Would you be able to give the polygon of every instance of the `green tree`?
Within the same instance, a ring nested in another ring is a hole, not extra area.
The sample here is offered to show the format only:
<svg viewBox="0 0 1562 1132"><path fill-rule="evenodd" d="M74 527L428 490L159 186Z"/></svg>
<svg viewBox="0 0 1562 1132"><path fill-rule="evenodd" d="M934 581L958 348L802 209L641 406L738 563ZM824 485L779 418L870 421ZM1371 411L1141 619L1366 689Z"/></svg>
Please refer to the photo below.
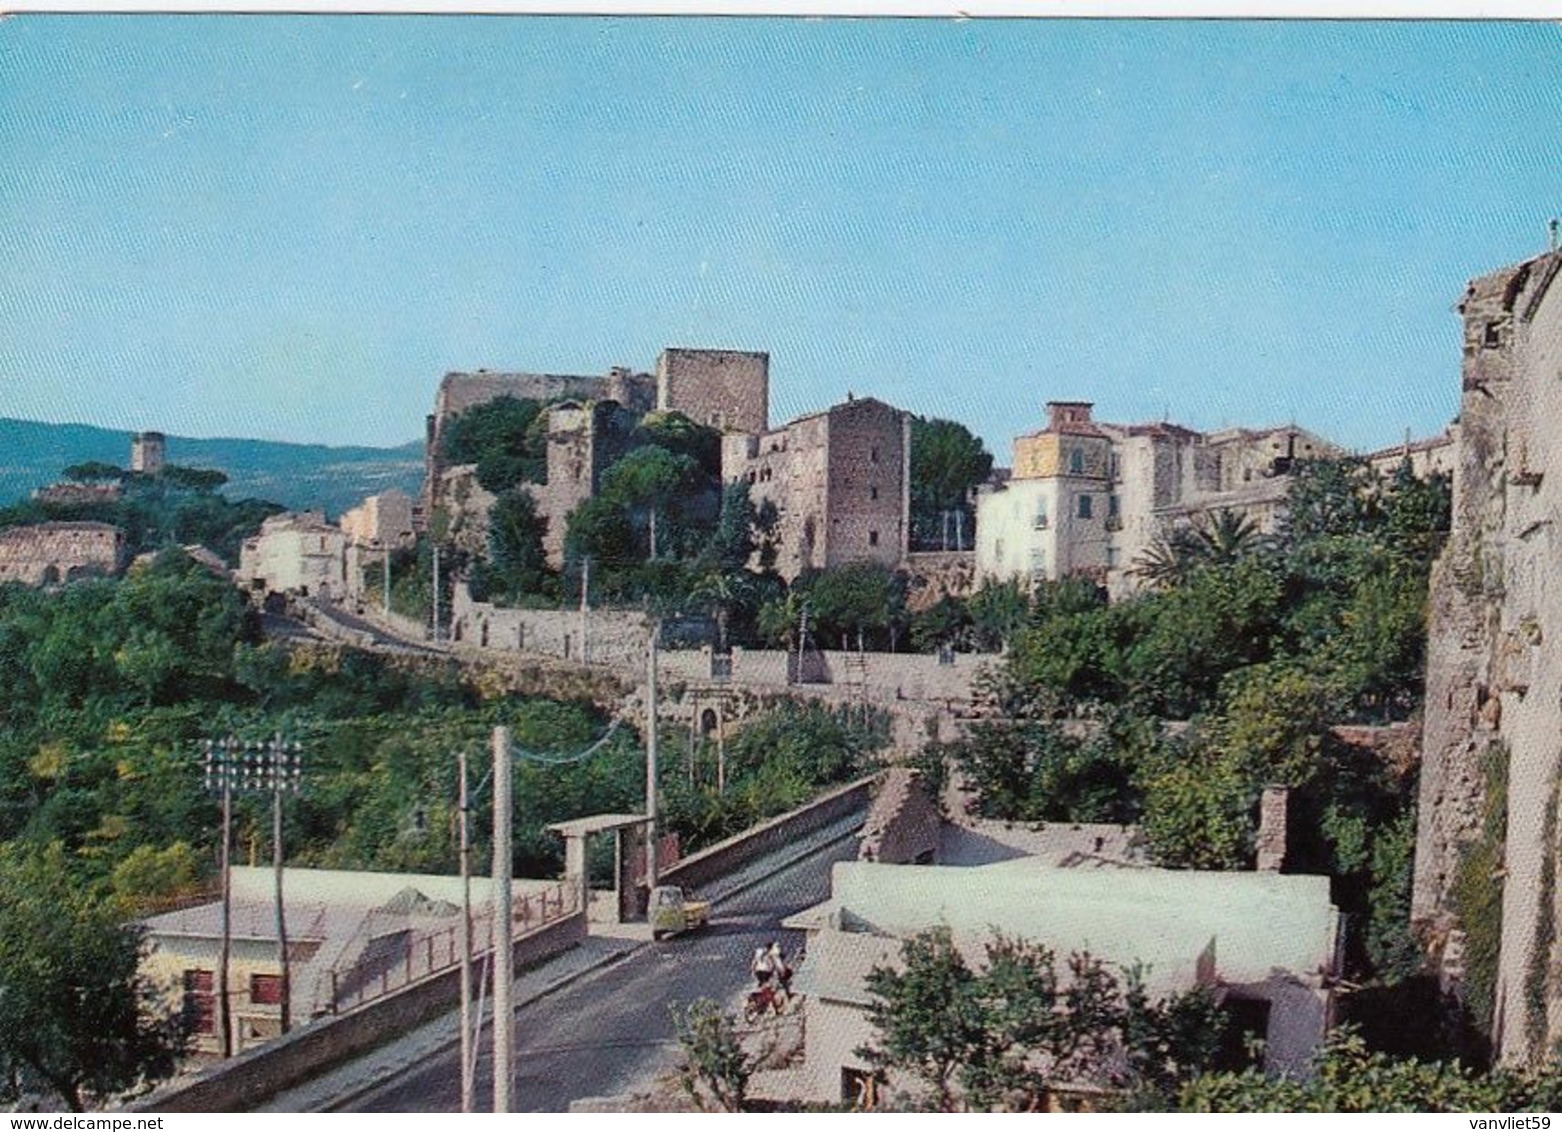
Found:
<svg viewBox="0 0 1562 1132"><path fill-rule="evenodd" d="M971 596L967 604L970 617L973 642L978 649L988 652L1002 651L1026 625L1030 614L1030 598L1018 581L986 583Z"/></svg>
<svg viewBox="0 0 1562 1132"><path fill-rule="evenodd" d="M911 425L910 497L913 536L918 546L945 548L945 516L958 512L961 516L966 539L975 542L974 511L970 500L971 492L991 474L993 456L985 450L982 441L961 424L949 420L913 418Z"/></svg>
<svg viewBox="0 0 1562 1132"><path fill-rule="evenodd" d="M65 467L61 474L65 479L81 482L96 483L123 480L127 474L125 470L115 465L97 461L89 461Z"/></svg>
<svg viewBox="0 0 1562 1132"><path fill-rule="evenodd" d="M695 486L699 464L691 457L656 445L649 445L633 450L612 464L602 476L601 497L619 507L626 509L633 519L644 518L648 532L648 560L658 557L658 516L668 510L670 502L675 501Z"/></svg>
<svg viewBox="0 0 1562 1132"><path fill-rule="evenodd" d="M543 541L548 521L537 513L535 501L530 493L518 488L500 493L490 511L488 518L489 565L487 576L490 588L509 599L525 594L538 592L549 574Z"/></svg>
<svg viewBox="0 0 1562 1132"><path fill-rule="evenodd" d="M182 1048L177 1020L158 1011L155 991L138 972L142 938L137 929L118 923L116 907L76 887L65 855L57 845L42 850L0 846L0 1010L6 1022L0 1029L0 1081L50 1089L73 1111L171 1076Z"/></svg>
<svg viewBox="0 0 1562 1132"><path fill-rule="evenodd" d="M207 493L216 491L228 482L228 476L219 470L166 465L158 475L168 485L178 489Z"/></svg>
<svg viewBox="0 0 1562 1132"><path fill-rule="evenodd" d="M949 929L941 927L916 935L902 944L901 969L874 967L865 983L871 999L866 1014L877 1032L875 1044L857 1052L875 1067L903 1069L918 1077L930 1092L933 1106L940 1112L956 1111L957 1073L983 1042L984 1031L976 977L955 945Z"/></svg>
<svg viewBox="0 0 1562 1132"><path fill-rule="evenodd" d="M1138 969L1130 967L1121 979L1089 953L1070 954L1062 972L1051 949L997 933L985 946L985 965L977 971L968 964L947 927L939 926L903 941L899 967L876 966L867 977L868 1016L877 1032L875 1043L857 1052L877 1068L901 1070L917 1078L928 1092L923 1100L939 1110L1040 1110L1050 1090L1060 1086L1083 1086L1166 1096L1213 1062L1221 1040L1222 1018L1204 990L1151 1002Z"/></svg>
<svg viewBox="0 0 1562 1132"><path fill-rule="evenodd" d="M499 494L523 482L543 483L546 475L546 416L543 403L527 399L503 396L467 409L449 422L442 438L443 456L449 464L475 464L479 483L487 490Z"/></svg>
<svg viewBox="0 0 1562 1132"><path fill-rule="evenodd" d="M811 624L819 639L839 642L843 650L853 643L863 649L869 637L887 638L892 649L906 620L903 579L892 570L876 562L862 560L803 577L796 585L806 594L811 612Z"/></svg>
<svg viewBox="0 0 1562 1132"><path fill-rule="evenodd" d="M683 1055L679 1076L684 1089L702 1110L713 1104L717 1111L742 1112L749 1080L754 1069L753 1060L743 1049L736 1031L736 1020L707 997L691 1002L683 1011L673 1008L674 1021Z"/></svg>
<svg viewBox="0 0 1562 1132"><path fill-rule="evenodd" d="M1182 1112L1331 1112L1354 1113L1411 1112L1479 1113L1555 1111L1562 1094L1562 1067L1553 1059L1537 1069L1501 1069L1483 1075L1455 1062L1427 1062L1395 1057L1369 1049L1358 1033L1346 1026L1335 1032L1316 1057L1313 1075L1304 1082L1289 1077L1269 1078L1256 1071L1205 1074L1185 1084L1178 1099Z"/></svg>

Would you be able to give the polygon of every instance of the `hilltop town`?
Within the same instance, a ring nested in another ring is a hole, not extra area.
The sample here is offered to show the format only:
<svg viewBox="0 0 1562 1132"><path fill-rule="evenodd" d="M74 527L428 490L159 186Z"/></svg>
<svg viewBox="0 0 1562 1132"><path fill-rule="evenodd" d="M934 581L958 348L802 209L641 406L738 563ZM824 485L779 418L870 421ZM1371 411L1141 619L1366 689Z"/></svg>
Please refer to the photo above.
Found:
<svg viewBox="0 0 1562 1132"><path fill-rule="evenodd" d="M669 346L651 365L594 375L450 371L432 389L421 492L384 491L337 516L224 500L221 471L171 465L161 432L137 433L126 467L79 465L0 520L0 629L14 677L2 837L44 855L3 859L11 883L46 885L66 853L117 894L100 919L134 920L151 944L141 968L184 1028L186 1074L146 1103L171 1107L411 1101L385 1040L412 1041L485 977L457 964L462 898L492 905L537 996L592 993L588 968L648 949L678 963L756 878L811 867L816 899L763 903L742 951L774 934L807 951L778 998L734 966L713 994L641 988L678 1015L683 1069L648 1061L587 1107L877 1105L1077 1109L1140 1103L1199 1109L1343 1104L1316 1091L1370 1066L1413 1099L1435 1083L1460 1105L1545 1105L1555 1096L1558 719L1554 527L1559 450L1547 428L1562 343L1562 253L1555 250L1471 281L1462 296L1462 400L1447 431L1358 455L1294 423L1199 431L1170 421L1109 422L1088 401L1038 398L1005 467L959 422L921 418L859 387L817 412L775 423L768 352ZM449 751L481 753L495 727L517 736L516 842L475 896L452 877L471 811ZM969 990L966 1044L936 1066L927 1027L956 1009L906 972L938 969ZM271 811L241 803L241 849L229 842L240 748L244 788L275 802L277 909L259 856ZM198 741L224 804L220 902L211 887L214 813L187 762ZM50 1086L74 1104L170 1075L149 1060L111 1088L66 1075ZM1007 1032L990 996L1027 986L1022 1032ZM315 775L286 822L295 846L283 869L284 788ZM343 1083L358 1062L379 1064L377 1093ZM1090 989L1091 1010L1060 1008L1066 987Z"/></svg>

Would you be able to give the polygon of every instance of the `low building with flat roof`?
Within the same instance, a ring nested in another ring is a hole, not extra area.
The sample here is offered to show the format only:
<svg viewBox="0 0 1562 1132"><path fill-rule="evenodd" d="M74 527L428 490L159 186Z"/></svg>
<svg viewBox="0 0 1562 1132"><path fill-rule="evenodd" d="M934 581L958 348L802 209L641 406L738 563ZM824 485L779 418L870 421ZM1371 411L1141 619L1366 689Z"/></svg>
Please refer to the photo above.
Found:
<svg viewBox="0 0 1562 1132"><path fill-rule="evenodd" d="M876 967L898 967L904 940L944 925L969 963L980 967L994 932L1046 946L1060 956L1083 951L1121 970L1140 964L1151 999L1205 987L1263 1032L1266 1070L1304 1076L1334 1017L1334 978L1343 962L1341 916L1331 902L1328 877L1258 872L1202 872L1117 865L1061 868L1024 856L971 867L898 865L859 861L835 864L830 899L784 922L807 933L806 960L798 970L795 988L808 997L804 1068L790 1077L802 1100L833 1103L854 1098L858 1081L873 1068L856 1052L877 1037L868 1017L867 975Z"/></svg>

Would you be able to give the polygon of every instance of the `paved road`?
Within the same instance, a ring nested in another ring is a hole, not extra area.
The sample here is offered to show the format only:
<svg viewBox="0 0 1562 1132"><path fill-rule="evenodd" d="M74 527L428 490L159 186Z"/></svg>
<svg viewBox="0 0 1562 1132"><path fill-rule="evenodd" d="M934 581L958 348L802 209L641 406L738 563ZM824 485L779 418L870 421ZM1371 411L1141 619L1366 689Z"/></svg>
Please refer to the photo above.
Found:
<svg viewBox="0 0 1562 1132"><path fill-rule="evenodd" d="M739 994L749 981L748 962L756 945L778 938L790 955L802 944L801 935L778 928L779 920L828 897L830 863L855 857L856 839L846 839L805 858L718 906L708 931L645 946L616 965L594 973L516 1012L515 1107L518 1111L564 1112L574 1099L620 1093L676 1060L676 1042L669 1007L706 995L725 1002ZM390 1112L460 1111L458 1053L450 1050L358 1099L349 1111ZM492 1101L492 1061L486 1053L479 1061L477 1092L480 1108Z"/></svg>

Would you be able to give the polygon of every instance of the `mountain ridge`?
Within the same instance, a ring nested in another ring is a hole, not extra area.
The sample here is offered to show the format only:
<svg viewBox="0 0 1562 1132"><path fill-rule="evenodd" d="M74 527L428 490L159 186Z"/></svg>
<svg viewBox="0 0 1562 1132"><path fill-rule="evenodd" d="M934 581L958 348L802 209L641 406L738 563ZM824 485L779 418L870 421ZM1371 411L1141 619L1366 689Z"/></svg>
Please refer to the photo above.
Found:
<svg viewBox="0 0 1562 1132"><path fill-rule="evenodd" d="M176 465L219 469L230 477L223 493L232 498L252 497L271 501L295 510L324 510L333 518L370 495L395 487L415 497L421 488L424 469L422 441L413 441L394 447L319 445L234 437L194 438L166 434L168 462ZM63 468L92 460L128 468L133 432L75 423L60 424L0 416L0 507L25 499L35 489L57 481Z"/></svg>

